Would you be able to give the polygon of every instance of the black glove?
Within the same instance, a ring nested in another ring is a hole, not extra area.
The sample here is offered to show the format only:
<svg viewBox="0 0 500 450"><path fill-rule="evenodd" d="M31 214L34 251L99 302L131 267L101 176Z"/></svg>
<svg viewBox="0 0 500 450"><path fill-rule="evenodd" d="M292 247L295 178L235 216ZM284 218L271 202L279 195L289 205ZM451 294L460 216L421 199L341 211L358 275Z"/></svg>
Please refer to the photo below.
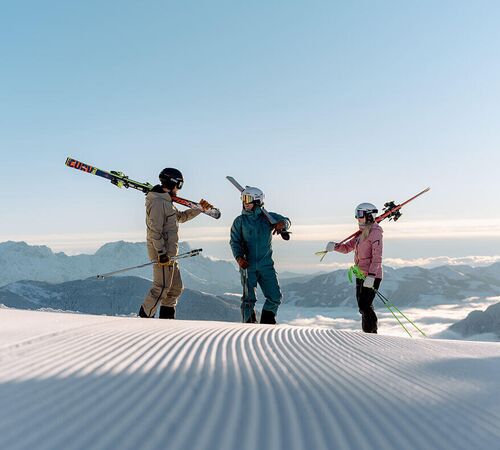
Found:
<svg viewBox="0 0 500 450"><path fill-rule="evenodd" d="M158 256L158 265L162 267L165 266L169 265L171 262L171 261L168 255L164 253L159 253Z"/></svg>
<svg viewBox="0 0 500 450"><path fill-rule="evenodd" d="M280 234L284 231L286 231L286 223L283 221L279 221L281 222L276 223L273 228L273 235Z"/></svg>

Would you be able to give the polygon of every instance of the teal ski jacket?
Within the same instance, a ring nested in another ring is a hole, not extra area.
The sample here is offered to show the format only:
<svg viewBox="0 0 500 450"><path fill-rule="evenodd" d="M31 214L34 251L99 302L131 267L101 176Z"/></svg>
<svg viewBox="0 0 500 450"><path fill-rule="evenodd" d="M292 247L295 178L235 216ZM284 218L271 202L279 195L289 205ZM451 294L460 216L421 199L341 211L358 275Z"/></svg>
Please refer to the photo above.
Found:
<svg viewBox="0 0 500 450"><path fill-rule="evenodd" d="M248 261L250 270L256 270L260 267L273 266L272 251L272 232L273 228L259 206L250 211L243 210L241 215L235 218L231 228L230 239L230 244L234 258L244 257ZM285 222L285 229L289 230L291 223L289 219L276 213L269 213L277 222L281 221Z"/></svg>

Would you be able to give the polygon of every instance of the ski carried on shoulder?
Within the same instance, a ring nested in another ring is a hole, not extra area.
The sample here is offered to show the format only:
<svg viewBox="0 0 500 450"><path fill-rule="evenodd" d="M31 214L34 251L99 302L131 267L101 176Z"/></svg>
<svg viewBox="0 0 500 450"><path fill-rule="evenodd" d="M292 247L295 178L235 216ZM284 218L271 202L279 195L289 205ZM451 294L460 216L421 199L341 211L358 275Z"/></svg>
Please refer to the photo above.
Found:
<svg viewBox="0 0 500 450"><path fill-rule="evenodd" d="M149 183L142 183L131 179L121 172L113 171L106 171L74 159L69 157L66 160L65 165L69 167L107 179L116 186L120 188L130 188L138 190L146 194L152 190L154 186ZM173 202L180 204L189 208L196 209L213 218L218 219L221 217L220 209L212 208L205 211L199 203L176 196L171 196Z"/></svg>
<svg viewBox="0 0 500 450"><path fill-rule="evenodd" d="M276 225L277 222L262 205L261 209L263 213L272 226ZM240 193L244 191L244 190L243 186L236 181L233 176L226 176L226 177L240 192ZM280 234L283 239L285 240L289 240L290 238L290 232L285 230L283 230Z"/></svg>
<svg viewBox="0 0 500 450"><path fill-rule="evenodd" d="M430 187L427 188L405 201L400 204L396 205L394 201L391 201L384 204L383 213L379 216L375 218L375 223L379 223L386 219L397 221L401 217L402 213L400 212L401 208L412 201L430 190ZM336 244L342 244L357 236L361 234L360 229ZM321 256L321 262L328 252L325 250L314 253L318 256Z"/></svg>

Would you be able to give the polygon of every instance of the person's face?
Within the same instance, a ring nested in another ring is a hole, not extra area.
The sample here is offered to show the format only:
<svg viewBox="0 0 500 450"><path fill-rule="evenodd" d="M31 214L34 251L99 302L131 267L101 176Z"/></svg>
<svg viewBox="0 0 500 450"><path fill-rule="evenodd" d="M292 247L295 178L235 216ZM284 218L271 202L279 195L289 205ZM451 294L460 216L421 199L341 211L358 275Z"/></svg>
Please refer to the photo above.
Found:
<svg viewBox="0 0 500 450"><path fill-rule="evenodd" d="M254 204L252 203L243 203L243 206L246 211L252 211L254 207Z"/></svg>
<svg viewBox="0 0 500 450"><path fill-rule="evenodd" d="M179 190L177 186L175 187L171 190L171 193L175 195L176 195Z"/></svg>
<svg viewBox="0 0 500 450"><path fill-rule="evenodd" d="M362 217L364 218L359 218L357 219L358 223L358 227L361 229L363 229L365 226L367 222L366 221L366 217Z"/></svg>

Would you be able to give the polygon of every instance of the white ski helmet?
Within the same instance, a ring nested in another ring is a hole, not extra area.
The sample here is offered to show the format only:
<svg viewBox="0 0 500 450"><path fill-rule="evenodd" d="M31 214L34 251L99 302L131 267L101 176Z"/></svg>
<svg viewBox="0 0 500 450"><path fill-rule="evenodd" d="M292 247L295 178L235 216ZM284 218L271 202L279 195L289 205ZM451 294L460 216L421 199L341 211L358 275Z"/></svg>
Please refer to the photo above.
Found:
<svg viewBox="0 0 500 450"><path fill-rule="evenodd" d="M368 223L369 222L373 222L375 216L378 212L378 210L376 206L370 203L361 203L356 207L355 212L355 218L357 219L361 218L366 217Z"/></svg>
<svg viewBox="0 0 500 450"><path fill-rule="evenodd" d="M246 186L244 190L242 191L241 196L241 200L245 203L253 203L258 206L262 206L264 203L265 194L258 188L249 186Z"/></svg>

